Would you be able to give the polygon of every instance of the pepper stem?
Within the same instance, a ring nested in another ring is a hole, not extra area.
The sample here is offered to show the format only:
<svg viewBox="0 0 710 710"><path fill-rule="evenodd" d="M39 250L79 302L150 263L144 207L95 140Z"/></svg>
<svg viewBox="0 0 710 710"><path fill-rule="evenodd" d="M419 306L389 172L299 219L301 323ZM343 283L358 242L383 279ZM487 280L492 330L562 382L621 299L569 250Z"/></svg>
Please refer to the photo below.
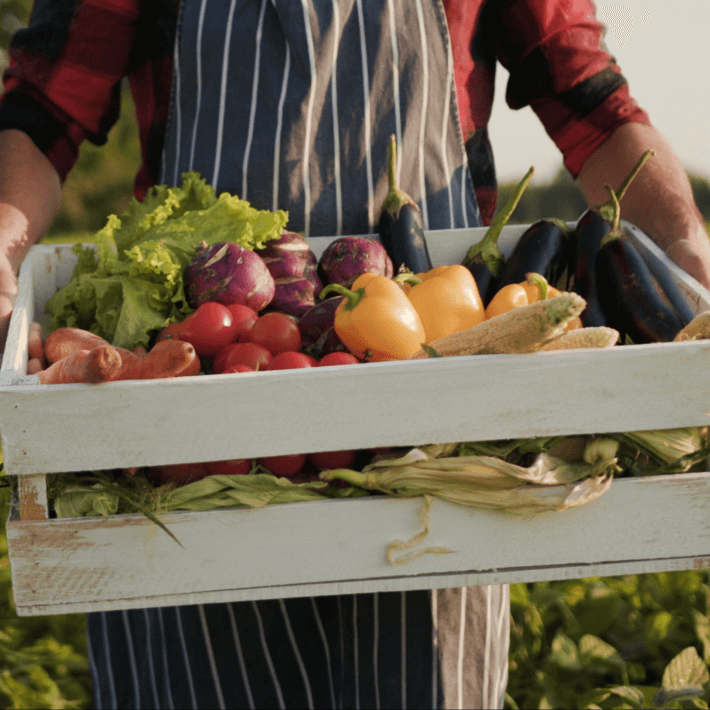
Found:
<svg viewBox="0 0 710 710"><path fill-rule="evenodd" d="M422 283L422 279L418 276L412 272L407 271L398 274L391 279L399 284L406 283L410 284L415 285Z"/></svg>
<svg viewBox="0 0 710 710"><path fill-rule="evenodd" d="M505 258L497 243L499 236L516 208L535 171L532 166L516 187L513 193L503 207L495 216L488 228L483 238L469 249L463 262L464 266L480 261L484 262L495 278L499 277Z"/></svg>
<svg viewBox="0 0 710 710"><path fill-rule="evenodd" d="M651 156L656 152L652 150L646 150L643 154L632 170L624 180L612 199L596 207L596 209L602 216L607 221L612 224L617 223L615 228L618 228L618 219L620 219L620 209L618 204L642 167Z"/></svg>
<svg viewBox="0 0 710 710"><path fill-rule="evenodd" d="M330 293L335 292L347 298L343 305L344 310L352 310L362 301L365 296L365 288L360 288L354 291L338 283L327 285L319 294L319 299L322 300Z"/></svg>
<svg viewBox="0 0 710 710"><path fill-rule="evenodd" d="M548 289L548 282L543 275L533 272L526 273L526 279L528 283L538 286L539 296L539 300L543 301L547 299Z"/></svg>

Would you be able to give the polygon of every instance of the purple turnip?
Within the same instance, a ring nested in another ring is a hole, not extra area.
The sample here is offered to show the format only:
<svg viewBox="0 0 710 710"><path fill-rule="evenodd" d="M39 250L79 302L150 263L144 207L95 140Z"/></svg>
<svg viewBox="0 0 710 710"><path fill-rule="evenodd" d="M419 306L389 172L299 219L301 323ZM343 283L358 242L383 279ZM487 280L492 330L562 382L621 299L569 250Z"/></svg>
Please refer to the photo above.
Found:
<svg viewBox="0 0 710 710"><path fill-rule="evenodd" d="M264 249L258 252L275 280L275 294L270 308L299 317L315 305L323 285L317 273L317 260L304 237L294 232L283 232L278 239L269 241Z"/></svg>
<svg viewBox="0 0 710 710"><path fill-rule="evenodd" d="M209 246L203 241L184 273L185 290L189 305L194 308L208 301L213 301L227 305L239 304L247 306L257 312L262 310L272 302L276 288L274 279L262 258L253 251L231 242L220 242Z"/></svg>
<svg viewBox="0 0 710 710"><path fill-rule="evenodd" d="M389 278L393 276L393 265L391 260L381 243L375 239L367 237L342 237L334 241L326 248L321 257L318 266L318 273L323 283L327 285L337 283L350 287L357 277L364 273L372 273L385 276Z"/></svg>

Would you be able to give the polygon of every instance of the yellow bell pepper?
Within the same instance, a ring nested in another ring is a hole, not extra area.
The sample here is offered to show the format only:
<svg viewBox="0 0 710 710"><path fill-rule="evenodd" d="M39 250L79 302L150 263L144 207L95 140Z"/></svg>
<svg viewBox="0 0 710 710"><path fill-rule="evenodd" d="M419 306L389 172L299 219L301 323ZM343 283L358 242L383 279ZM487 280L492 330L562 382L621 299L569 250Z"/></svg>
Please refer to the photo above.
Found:
<svg viewBox="0 0 710 710"><path fill-rule="evenodd" d="M407 296L419 315L425 330L427 343L477 325L485 319L484 307L475 281L469 270L462 265L439 266L424 273L417 274L415 278L421 280L407 290Z"/></svg>
<svg viewBox="0 0 710 710"><path fill-rule="evenodd" d="M335 331L348 350L357 357L372 362L405 359L417 352L425 341L425 329L416 310L398 284L386 277L369 273L357 277L350 290L337 283L327 286L321 291L320 298L332 292L345 296L345 300L336 309L334 324Z"/></svg>
<svg viewBox="0 0 710 710"><path fill-rule="evenodd" d="M560 291L548 284L544 276L532 272L527 275L526 281L518 284L510 284L500 289L491 300L485 310L485 318L489 319L518 307L560 295ZM582 328L581 318L576 317L567 325L566 330Z"/></svg>

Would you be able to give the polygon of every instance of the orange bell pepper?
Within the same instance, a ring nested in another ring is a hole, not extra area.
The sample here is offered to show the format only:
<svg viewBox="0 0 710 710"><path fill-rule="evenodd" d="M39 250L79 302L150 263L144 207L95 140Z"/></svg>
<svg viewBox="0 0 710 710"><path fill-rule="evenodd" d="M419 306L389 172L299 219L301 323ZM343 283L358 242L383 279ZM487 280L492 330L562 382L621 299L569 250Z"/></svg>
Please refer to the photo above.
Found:
<svg viewBox="0 0 710 710"><path fill-rule="evenodd" d="M424 326L427 343L474 326L485 320L485 310L476 283L470 271L462 265L439 266L415 277L420 281L414 284L407 292L407 296L419 315Z"/></svg>
<svg viewBox="0 0 710 710"><path fill-rule="evenodd" d="M560 291L549 285L542 275L534 273L529 273L525 282L517 284L510 284L499 290L491 300L485 310L485 318L488 319L511 310L517 307L560 295ZM576 317L567 325L566 330L582 328L581 318Z"/></svg>
<svg viewBox="0 0 710 710"><path fill-rule="evenodd" d="M420 349L426 338L424 327L416 310L398 284L387 277L368 273L357 277L350 290L339 284L328 285L320 293L321 298L333 291L346 297L336 310L334 324L335 331L348 350L358 358L373 362L391 360L406 359Z"/></svg>

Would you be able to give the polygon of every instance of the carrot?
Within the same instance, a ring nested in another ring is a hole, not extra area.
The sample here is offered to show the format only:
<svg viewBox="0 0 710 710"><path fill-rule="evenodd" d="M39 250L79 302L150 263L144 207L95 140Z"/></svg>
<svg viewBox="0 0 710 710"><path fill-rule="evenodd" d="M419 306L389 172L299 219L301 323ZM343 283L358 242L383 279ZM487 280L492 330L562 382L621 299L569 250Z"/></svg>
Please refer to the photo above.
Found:
<svg viewBox="0 0 710 710"><path fill-rule="evenodd" d="M28 334L28 355L30 359L38 359L44 368L46 363L41 324L37 322L32 322L29 327Z"/></svg>
<svg viewBox="0 0 710 710"><path fill-rule="evenodd" d="M99 383L109 381L121 367L121 356L111 345L101 345L95 348L76 350L65 357L53 363L46 369L38 373L41 384L56 384Z"/></svg>
<svg viewBox="0 0 710 710"><path fill-rule="evenodd" d="M35 357L28 360L27 369L27 375L34 375L40 373L44 368L44 363L40 359Z"/></svg>
<svg viewBox="0 0 710 710"><path fill-rule="evenodd" d="M172 377L191 376L199 374L201 368L201 364L193 346L189 343L175 340L165 340L158 343L146 354L141 357L134 356L135 360L129 360L112 379L115 381L122 380L166 378Z"/></svg>
<svg viewBox="0 0 710 710"><path fill-rule="evenodd" d="M56 330L49 334L46 339L44 345L45 355L49 363L55 363L74 352L80 350L90 350L103 345L110 345L107 341L100 337L88 331L82 329L69 327L64 327Z"/></svg>

